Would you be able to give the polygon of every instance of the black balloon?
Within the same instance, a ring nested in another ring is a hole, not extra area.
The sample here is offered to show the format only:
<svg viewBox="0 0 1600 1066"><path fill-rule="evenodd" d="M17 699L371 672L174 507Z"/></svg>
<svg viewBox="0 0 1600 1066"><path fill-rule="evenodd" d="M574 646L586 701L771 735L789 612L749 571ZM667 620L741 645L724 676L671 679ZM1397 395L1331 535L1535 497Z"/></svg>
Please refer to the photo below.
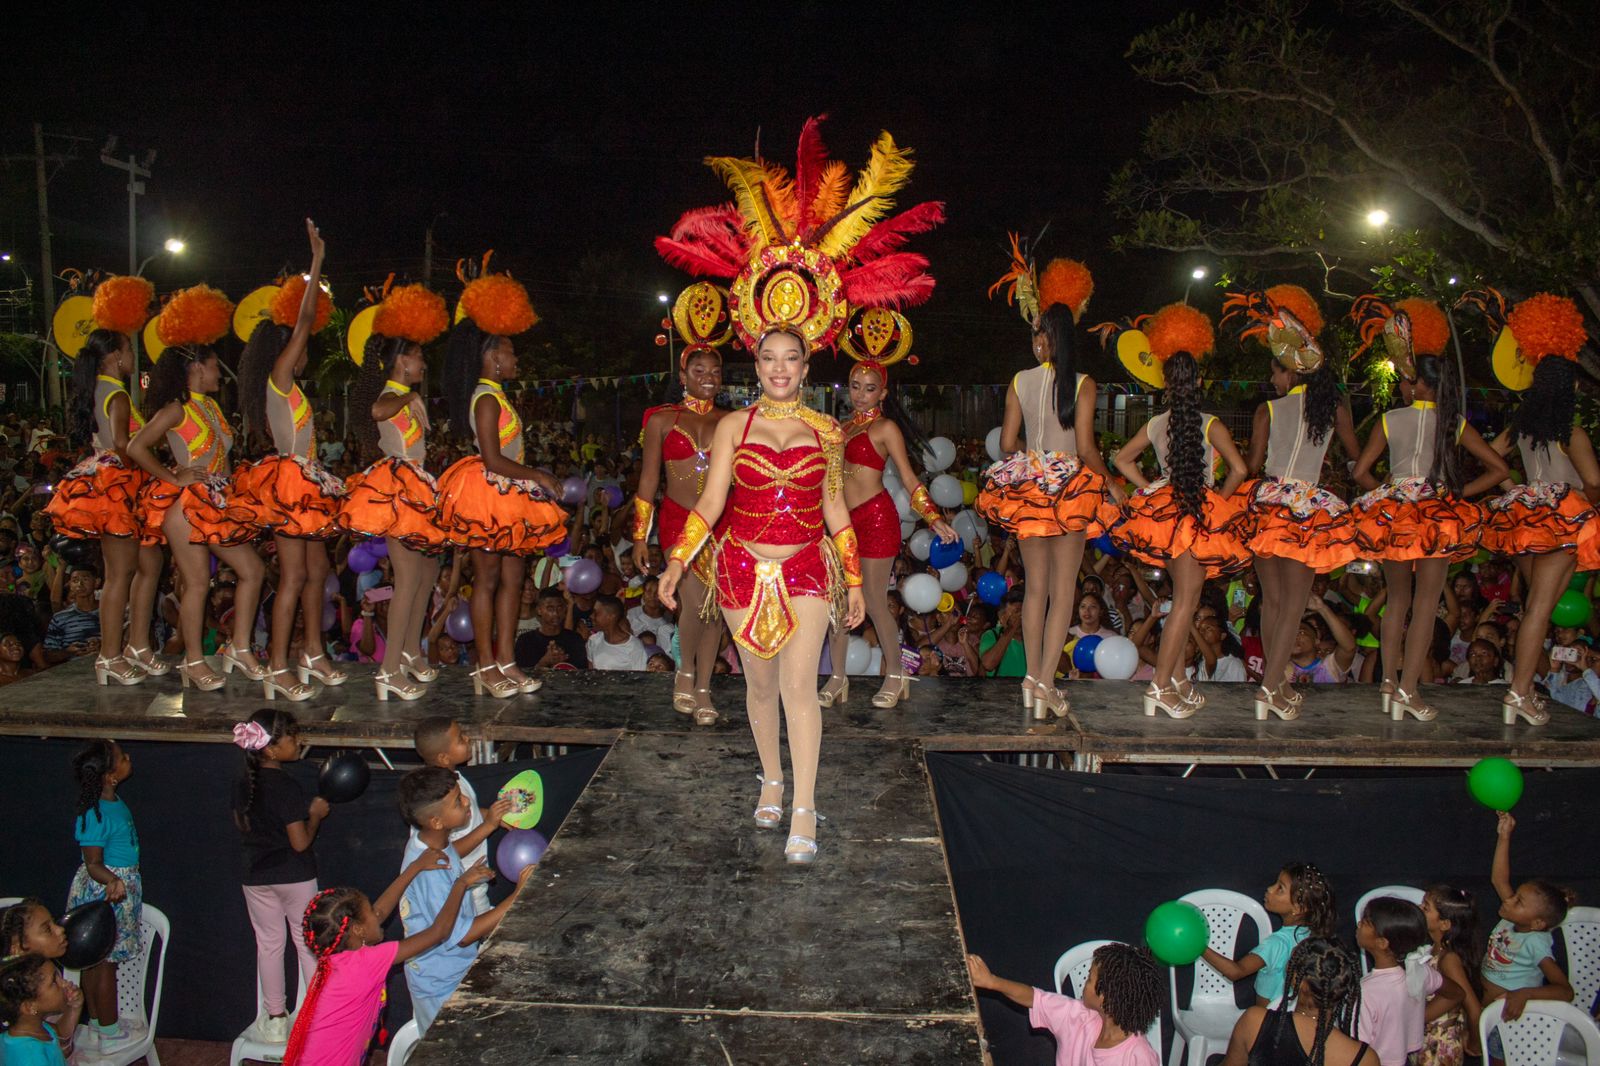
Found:
<svg viewBox="0 0 1600 1066"><path fill-rule="evenodd" d="M362 795L370 782L370 770L363 758L357 754L345 753L331 758L324 763L319 779L319 794L333 804L353 801Z"/></svg>
<svg viewBox="0 0 1600 1066"><path fill-rule="evenodd" d="M60 962L68 969L81 970L100 963L110 954L117 940L117 926L115 913L112 904L103 900L83 904L64 914L60 923L66 933L67 949Z"/></svg>

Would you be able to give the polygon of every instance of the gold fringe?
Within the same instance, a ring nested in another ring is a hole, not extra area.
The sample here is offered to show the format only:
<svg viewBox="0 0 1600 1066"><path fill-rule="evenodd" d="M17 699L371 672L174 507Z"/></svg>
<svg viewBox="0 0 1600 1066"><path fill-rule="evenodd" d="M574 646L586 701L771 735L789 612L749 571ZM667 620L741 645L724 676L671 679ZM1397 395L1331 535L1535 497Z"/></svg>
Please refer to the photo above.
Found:
<svg viewBox="0 0 1600 1066"><path fill-rule="evenodd" d="M822 554L827 576L827 595L831 625L836 628L842 628L848 612L848 591L843 563L836 546L830 537L823 536L819 542L819 549Z"/></svg>
<svg viewBox="0 0 1600 1066"><path fill-rule="evenodd" d="M722 542L713 536L705 545L695 559L695 572L701 576L708 589L708 593L701 603L699 613L701 621L707 624L713 624L721 620L721 613L716 579L718 560ZM702 564L707 568L703 574L700 569Z"/></svg>

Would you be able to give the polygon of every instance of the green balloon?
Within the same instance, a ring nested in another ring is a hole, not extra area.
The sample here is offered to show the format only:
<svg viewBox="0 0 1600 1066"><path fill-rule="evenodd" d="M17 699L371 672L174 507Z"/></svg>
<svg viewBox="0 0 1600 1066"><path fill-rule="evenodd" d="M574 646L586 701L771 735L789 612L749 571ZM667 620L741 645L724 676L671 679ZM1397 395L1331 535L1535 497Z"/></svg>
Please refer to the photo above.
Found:
<svg viewBox="0 0 1600 1066"><path fill-rule="evenodd" d="M1584 590L1593 572L1575 572L1570 581L1568 586L1569 590L1581 592Z"/></svg>
<svg viewBox="0 0 1600 1066"><path fill-rule="evenodd" d="M1209 929L1204 913L1192 904L1182 901L1168 901L1157 906L1148 917L1145 928L1145 938L1152 952L1160 961L1173 966L1189 965L1199 958L1208 945Z"/></svg>
<svg viewBox="0 0 1600 1066"><path fill-rule="evenodd" d="M1582 627L1590 620L1592 605L1582 592L1570 589L1561 595L1552 612L1551 621L1557 627Z"/></svg>
<svg viewBox="0 0 1600 1066"><path fill-rule="evenodd" d="M1510 811L1522 797L1524 787L1523 772L1512 761L1499 757L1489 757L1481 760L1470 769L1468 776L1468 787L1473 797L1484 806L1497 811Z"/></svg>

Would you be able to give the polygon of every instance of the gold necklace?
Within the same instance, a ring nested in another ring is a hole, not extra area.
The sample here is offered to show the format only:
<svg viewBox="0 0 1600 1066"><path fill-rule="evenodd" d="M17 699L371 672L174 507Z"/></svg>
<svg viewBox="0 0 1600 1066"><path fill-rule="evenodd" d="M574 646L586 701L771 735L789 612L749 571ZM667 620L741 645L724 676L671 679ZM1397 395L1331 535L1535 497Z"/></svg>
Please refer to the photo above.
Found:
<svg viewBox="0 0 1600 1066"><path fill-rule="evenodd" d="M757 398L756 405L759 411L764 417L774 420L796 417L801 409L802 404L799 398L789 401L780 401L772 400L764 394Z"/></svg>
<svg viewBox="0 0 1600 1066"><path fill-rule="evenodd" d="M699 416L707 415L714 408L714 398L702 400L685 393L680 405L686 410Z"/></svg>
<svg viewBox="0 0 1600 1066"><path fill-rule="evenodd" d="M853 413L847 424L849 428L853 429L860 426L869 425L881 416L881 408L876 406Z"/></svg>

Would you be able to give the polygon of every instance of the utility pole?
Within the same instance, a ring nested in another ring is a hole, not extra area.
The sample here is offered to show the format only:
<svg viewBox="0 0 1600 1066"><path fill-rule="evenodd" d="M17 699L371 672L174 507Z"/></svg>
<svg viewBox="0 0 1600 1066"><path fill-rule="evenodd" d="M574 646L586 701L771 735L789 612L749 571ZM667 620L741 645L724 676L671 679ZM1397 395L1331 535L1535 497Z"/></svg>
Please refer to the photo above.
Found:
<svg viewBox="0 0 1600 1066"><path fill-rule="evenodd" d="M33 126L35 154L38 220L41 244L41 272L44 306L42 337L47 338L42 358L48 370L45 382L47 411L63 408L61 378L51 335L52 322L55 310L53 266L47 192L48 177L42 125L36 122Z"/></svg>
<svg viewBox="0 0 1600 1066"><path fill-rule="evenodd" d="M137 251L137 197L145 192L146 187L141 178L149 178L156 154L154 150L147 151L142 166L131 150L125 162L111 154L116 149L117 137L111 136L101 151L101 160L104 164L126 172L128 176L128 252L129 258L128 275L136 275L139 271L139 261ZM134 401L140 397L140 336L134 335L131 339L133 358L133 370L128 384Z"/></svg>

